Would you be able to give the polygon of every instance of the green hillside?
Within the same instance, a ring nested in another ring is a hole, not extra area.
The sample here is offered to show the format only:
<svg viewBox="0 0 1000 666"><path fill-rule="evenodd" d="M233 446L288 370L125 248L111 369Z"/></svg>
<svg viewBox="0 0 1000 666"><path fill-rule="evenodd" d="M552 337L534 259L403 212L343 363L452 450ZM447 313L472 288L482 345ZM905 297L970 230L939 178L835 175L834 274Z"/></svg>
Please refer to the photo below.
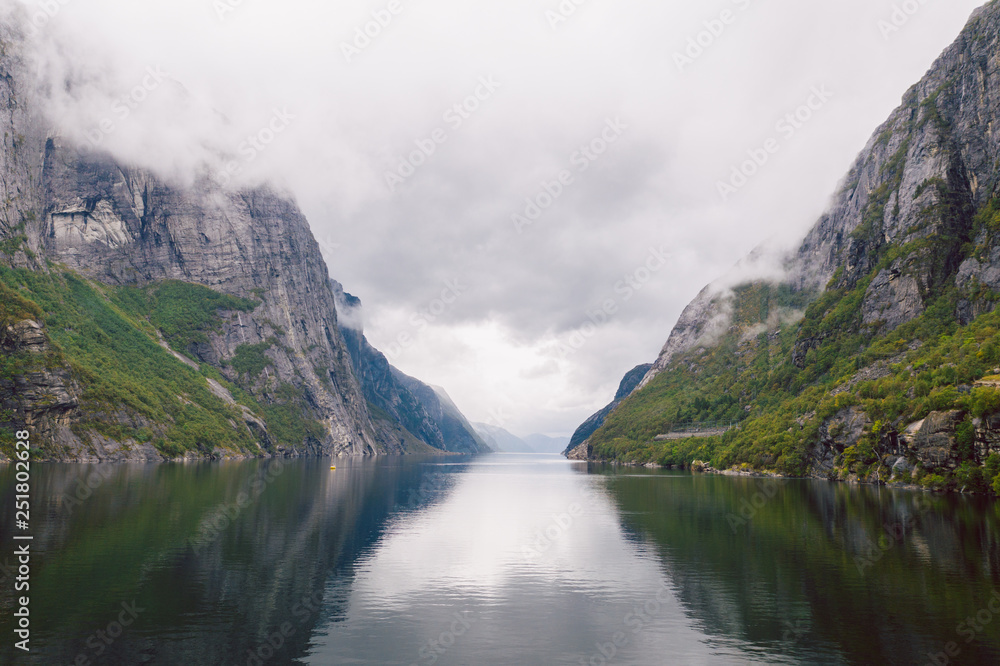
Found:
<svg viewBox="0 0 1000 666"><path fill-rule="evenodd" d="M80 389L81 420L71 427L86 444L97 434L119 442L151 443L163 454L174 458L191 451L204 455L219 449L254 454L282 447L301 447L306 441L323 439L322 426L310 419L303 392L289 385L272 386L263 402L224 378L218 370L203 363L197 371L176 358L156 342L158 330L176 351L187 352L191 344L208 342L208 335L218 330L225 312L253 311L260 303L220 294L205 287L179 282L164 282L141 289L131 287L115 288L85 280L73 273L46 273L0 267L0 330L28 318L43 323L49 342L47 354L24 352L0 355L0 381L12 382L19 375L69 368L72 380ZM253 432L245 424L244 407L267 425L267 435ZM215 379L230 392L238 404L231 405L210 390L207 378ZM14 430L5 424L15 424L16 413L10 409L0 412L0 424L6 434ZM39 441L39 457L56 457L55 443ZM13 447L9 437L0 442L0 450L10 456Z"/></svg>
<svg viewBox="0 0 1000 666"><path fill-rule="evenodd" d="M987 312L963 327L956 313L960 295L947 279L939 279L925 299L926 309L922 315L887 334L862 322L861 302L874 275L903 256L957 267L958 259L985 251L969 242L1000 222L995 199L976 216L973 230L953 237L938 236L902 247L885 249L868 276L852 286L842 285L842 275L836 275L822 295L791 291L788 287L757 283L736 288L731 295L733 312L731 327L721 339L677 357L647 387L629 397L591 438L592 458L622 462L686 466L699 459L721 470L738 466L796 476L815 473L814 449L824 437L837 440L835 417L852 407L861 412L866 422L863 435L837 451L833 476L885 481L892 475L884 461L898 450L898 438L907 426L933 413L959 409L962 418L954 432L955 464L933 468L917 460L911 480L931 487L1000 492L1000 455L983 453L988 436L980 419L1000 412L1000 391L993 386L974 383L996 373L1000 362L1000 312ZM740 425L722 436L655 442L657 435L670 432L677 423L731 421ZM972 294L979 303L996 301L991 293ZM791 318L795 309L805 309L800 321Z"/></svg>

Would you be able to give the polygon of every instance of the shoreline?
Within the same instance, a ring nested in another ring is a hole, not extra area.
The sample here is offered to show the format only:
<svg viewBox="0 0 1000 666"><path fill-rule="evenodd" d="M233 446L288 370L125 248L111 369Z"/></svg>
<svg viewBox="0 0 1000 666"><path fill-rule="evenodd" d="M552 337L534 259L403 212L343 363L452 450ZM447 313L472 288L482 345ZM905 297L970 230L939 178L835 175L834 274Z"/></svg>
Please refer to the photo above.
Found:
<svg viewBox="0 0 1000 666"><path fill-rule="evenodd" d="M149 465L215 462L242 462L252 460L289 460L310 458L317 459L342 459L372 460L380 458L405 457L409 458L487 455L483 453L466 453L442 451L433 452L363 455L324 453L281 453L266 455L237 454L231 455L187 456L176 458L108 458L46 459L30 460L31 464L39 465L54 464L79 465ZM0 467L14 464L16 462L0 455Z"/></svg>
<svg viewBox="0 0 1000 666"><path fill-rule="evenodd" d="M847 479L833 478L826 476L792 476L774 472L736 469L720 470L704 464L687 467L669 465L665 466L656 463L620 462L604 461L588 459L584 460L570 460L574 462L585 462L589 464L599 464L617 467L643 468L653 470L670 470L690 472L692 475L701 474L716 476L741 477L746 478L792 480L811 480L845 484L851 486L865 486L880 487L893 490L901 490L944 495L959 495L997 499L993 496L955 490L929 488L918 484L899 482L864 481L852 474Z"/></svg>

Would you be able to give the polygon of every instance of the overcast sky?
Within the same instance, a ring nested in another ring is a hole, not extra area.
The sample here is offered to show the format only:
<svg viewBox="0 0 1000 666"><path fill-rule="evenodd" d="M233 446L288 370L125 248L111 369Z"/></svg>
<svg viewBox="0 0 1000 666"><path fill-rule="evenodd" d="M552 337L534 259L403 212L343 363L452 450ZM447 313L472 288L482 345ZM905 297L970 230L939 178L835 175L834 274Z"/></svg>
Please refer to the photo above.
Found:
<svg viewBox="0 0 1000 666"><path fill-rule="evenodd" d="M309 218L334 278L364 301L366 334L401 370L446 389L471 420L499 424L516 433L566 434L610 400L623 374L637 364L654 360L681 311L697 292L767 238L796 239L815 221L866 140L960 30L980 0L841 0L835 3L780 0L361 0L0 0L31 10L40 57L51 76L70 74L87 85L53 97L54 115L69 136L90 137L123 157L182 179L207 163L219 180L273 180L294 193ZM746 184L720 195L719 182L770 139L773 153ZM803 122L782 119L807 102L814 106ZM237 173L220 175L219 153L229 154ZM113 131L94 134L103 119L114 120Z"/></svg>

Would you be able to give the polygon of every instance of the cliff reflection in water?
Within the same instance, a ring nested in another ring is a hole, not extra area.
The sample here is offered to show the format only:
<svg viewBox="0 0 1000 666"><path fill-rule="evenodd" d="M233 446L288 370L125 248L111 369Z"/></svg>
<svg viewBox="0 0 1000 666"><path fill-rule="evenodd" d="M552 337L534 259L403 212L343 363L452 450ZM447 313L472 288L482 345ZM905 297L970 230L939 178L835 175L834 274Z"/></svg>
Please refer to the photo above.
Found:
<svg viewBox="0 0 1000 666"><path fill-rule="evenodd" d="M9 640L0 645L0 663L71 664L81 655L102 664L255 664L247 650L269 656L269 642L281 645L266 661L270 664L291 663L305 652L316 625L343 617L353 563L380 537L392 516L420 510L442 499L462 466L429 466L415 461L383 460L339 461L336 473L320 461L258 461L148 466L39 466L34 468L34 553L31 587L33 621L32 652L27 656L14 652ZM98 633L118 618L123 604L135 602L139 617L115 640ZM0 468L0 488L4 506L13 506L13 470ZM13 512L0 515L0 542L11 544ZM5 609L12 606L13 585L4 584L0 599ZM8 612L0 620L0 633L9 637L13 628Z"/></svg>
<svg viewBox="0 0 1000 666"><path fill-rule="evenodd" d="M15 655L11 641L0 644L0 664L185 664L200 665L389 664L612 664L634 666L662 663L707 664L928 664L952 643L960 656L943 663L1000 664L1000 619L987 610L1000 585L1000 504L992 501L808 481L773 481L587 466L547 456L496 455L476 458L340 460L336 472L319 459L127 467L45 466L33 467L32 653ZM13 506L13 469L0 470L2 506ZM0 542L12 544L14 512L0 513ZM1 587L0 606L14 607L9 577ZM11 613L0 614L0 634L12 636Z"/></svg>
<svg viewBox="0 0 1000 666"><path fill-rule="evenodd" d="M741 640L763 651L796 657L801 663L914 664L931 663L929 655L943 653L948 643L956 643L962 664L1000 664L1000 616L976 630L966 620L987 608L1000 588L1000 503L976 498L934 495L868 486L854 486L817 481L785 481L596 469L609 476L607 486L631 537L657 550L687 610L709 635Z"/></svg>

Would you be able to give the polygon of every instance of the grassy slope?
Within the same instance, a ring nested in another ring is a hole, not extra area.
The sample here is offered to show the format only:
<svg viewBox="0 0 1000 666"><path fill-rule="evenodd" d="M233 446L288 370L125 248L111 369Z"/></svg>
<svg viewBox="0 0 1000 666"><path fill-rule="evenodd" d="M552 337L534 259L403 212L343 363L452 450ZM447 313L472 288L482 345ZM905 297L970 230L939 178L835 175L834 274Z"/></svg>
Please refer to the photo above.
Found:
<svg viewBox="0 0 1000 666"><path fill-rule="evenodd" d="M883 337L862 325L860 306L871 279L900 256L939 262L949 254L964 257L984 254L987 248L968 242L968 238L992 238L1000 227L1000 204L994 201L980 212L966 238L939 236L906 246L885 248L870 275L852 286L839 287L841 276L835 276L826 292L809 304L802 323L771 326L768 332L747 341L746 334L778 308L797 307L796 299L812 298L765 285L752 285L735 290L733 328L714 347L697 349L678 358L646 388L627 399L591 439L596 457L611 460L685 466L700 458L722 469L741 464L796 475L808 473L808 451L818 440L821 426L842 409L857 405L874 422L856 446L848 448L836 462L840 471L866 477L880 468L879 445L887 436L934 411L960 409L968 415L957 431L957 442L964 466L953 475L943 477L920 472L922 481L932 486L965 486L986 492L991 484L1000 493L1000 455L985 461L974 459L971 419L1000 411L1000 392L992 388L970 386L1000 366L1000 313L985 314L963 328L956 319L957 291L945 281L934 292L923 315ZM655 435L669 431L673 422L741 420L740 428L719 437L655 443ZM834 394L861 370L881 362L890 364L889 377L861 382ZM802 368L792 363L792 351L797 341L821 339L806 355ZM992 294L982 292L972 295L978 302L996 301Z"/></svg>
<svg viewBox="0 0 1000 666"><path fill-rule="evenodd" d="M155 342L158 329L176 349L185 350L192 344L206 341L209 334L219 329L221 311L252 311L257 303L220 294L204 287L178 282L167 282L141 289L127 287L116 289L90 282L70 273L46 274L0 267L0 324L33 317L44 322L54 350L45 360L19 355L0 356L0 378L10 378L45 365L52 368L69 366L82 389L83 420L74 429L86 441L91 430L118 441L150 442L167 455L178 456L187 451L211 452L216 448L258 453L257 442L243 426L242 409L227 404L209 391L205 377L217 379L232 392L237 401L264 419L276 443L297 448L308 439L321 439L323 427L306 416L303 393L290 385L275 386L270 404L261 404L241 388L228 382L213 368L203 365L200 373L180 362ZM0 414L0 420L15 421L15 414ZM6 454L11 443L0 442Z"/></svg>

